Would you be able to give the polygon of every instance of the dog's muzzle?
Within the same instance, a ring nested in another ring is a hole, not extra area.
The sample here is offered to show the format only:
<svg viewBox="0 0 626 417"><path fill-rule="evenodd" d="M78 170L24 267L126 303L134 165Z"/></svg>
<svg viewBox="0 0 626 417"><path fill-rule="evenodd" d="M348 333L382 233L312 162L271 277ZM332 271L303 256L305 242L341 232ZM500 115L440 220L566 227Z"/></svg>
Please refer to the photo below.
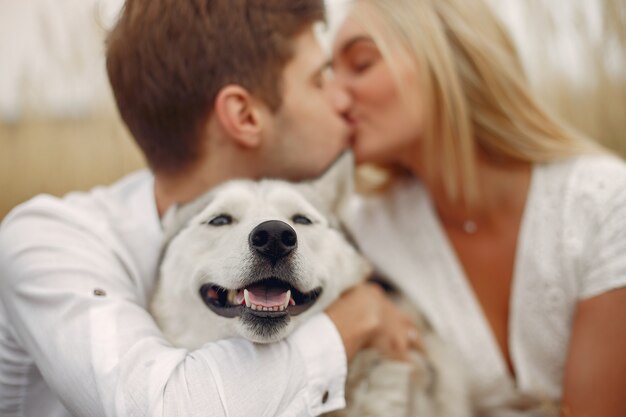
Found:
<svg viewBox="0 0 626 417"><path fill-rule="evenodd" d="M312 306L322 293L322 287L305 293L286 282L275 278L266 278L244 288L234 289L228 289L209 283L201 286L200 294L208 308L220 316L230 318L240 316L245 313L261 317L281 317L289 315L295 316L302 313Z"/></svg>
<svg viewBox="0 0 626 417"><path fill-rule="evenodd" d="M313 305L322 292L322 287L306 292L301 291L290 282L277 276L270 275L264 278L254 280L244 287L236 289L227 289L212 283L203 284L200 289L200 294L206 305L215 313L224 317L238 317L244 315L250 315L266 318L278 318L301 314ZM279 271L278 263L284 263L297 248L297 234L291 226L281 221L274 220L261 223L253 229L248 238L250 250L256 254L261 264L259 270Z"/></svg>

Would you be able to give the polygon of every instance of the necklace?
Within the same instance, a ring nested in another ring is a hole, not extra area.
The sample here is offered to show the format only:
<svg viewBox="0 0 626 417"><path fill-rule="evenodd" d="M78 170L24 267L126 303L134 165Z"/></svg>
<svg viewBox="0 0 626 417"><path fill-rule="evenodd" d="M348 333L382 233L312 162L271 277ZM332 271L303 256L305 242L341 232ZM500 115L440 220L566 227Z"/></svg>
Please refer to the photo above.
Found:
<svg viewBox="0 0 626 417"><path fill-rule="evenodd" d="M459 230L468 235L475 235L478 231L478 225L476 221L471 219L453 221L449 219L445 219L440 214L439 217L443 225L447 225L454 228L454 229Z"/></svg>
<svg viewBox="0 0 626 417"><path fill-rule="evenodd" d="M455 218L454 216L447 217L437 210L437 215L442 225L461 231L467 235L473 235L477 233L479 228L477 223L475 219L470 216L470 213L465 213L467 217L464 219Z"/></svg>
<svg viewBox="0 0 626 417"><path fill-rule="evenodd" d="M478 231L478 227L475 221L471 220L467 220L463 222L462 227L463 231L467 234L471 235L476 233Z"/></svg>

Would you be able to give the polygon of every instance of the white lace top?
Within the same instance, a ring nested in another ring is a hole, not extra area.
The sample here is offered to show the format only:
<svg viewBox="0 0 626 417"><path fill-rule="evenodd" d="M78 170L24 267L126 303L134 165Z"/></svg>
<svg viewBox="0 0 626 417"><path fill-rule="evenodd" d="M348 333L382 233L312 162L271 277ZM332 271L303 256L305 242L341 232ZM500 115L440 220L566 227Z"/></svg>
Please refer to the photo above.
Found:
<svg viewBox="0 0 626 417"><path fill-rule="evenodd" d="M610 156L585 156L562 162L536 165L533 169L531 183L519 236L512 287L509 323L509 348L516 375L516 386L522 390L557 399L561 394L561 382L573 314L577 301L616 288L626 286L626 163ZM423 310L439 334L457 347L468 365L471 382L477 391L488 390L496 384L513 383L495 338L456 256L436 216L425 188L418 181L408 180L398 184L386 193L371 197L356 197L349 206L344 219L360 247L380 271L394 283Z"/></svg>

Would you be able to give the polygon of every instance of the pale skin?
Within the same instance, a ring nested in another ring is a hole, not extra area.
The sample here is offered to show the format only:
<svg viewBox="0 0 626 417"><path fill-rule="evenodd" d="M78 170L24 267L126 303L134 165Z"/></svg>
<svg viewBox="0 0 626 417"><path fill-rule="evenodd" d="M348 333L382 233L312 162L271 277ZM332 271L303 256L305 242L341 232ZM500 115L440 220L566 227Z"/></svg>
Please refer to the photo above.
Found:
<svg viewBox="0 0 626 417"><path fill-rule="evenodd" d="M477 167L482 199L480 205L469 212L465 203L448 199L438 180L428 177L419 157L423 122L419 115L406 109L390 70L368 31L349 16L337 34L333 50L334 87L350 95L350 105L344 114L355 130L354 148L357 161L396 164L419 178L429 190L443 226L486 317L513 379L516 375L508 347L510 295L519 229L529 187L531 167L529 163L506 160L495 161L479 151L477 158ZM578 302L572 325L572 333L563 382L562 416L589 417L593 416L614 417L626 415L626 321L626 288L621 288ZM459 227L469 216L478 224L478 231L470 236ZM401 74L403 83L415 82L408 71ZM375 27L377 21L370 21L367 28Z"/></svg>
<svg viewBox="0 0 626 417"><path fill-rule="evenodd" d="M327 67L327 60L310 29L295 37L294 44L295 55L283 71L282 105L274 112L261 100L239 85L227 85L220 90L203 130L201 157L185 170L174 174L155 171L155 196L159 213L163 215L173 204L187 202L229 179L275 177L297 180L314 177L322 172L348 145L351 129L341 116L349 104L349 96L340 91L324 88L322 76ZM327 312L339 331L349 360L362 348L373 348L392 358L406 359L409 349L419 347L418 342L408 336L414 332L414 324L371 284L362 284L342 296L341 300L330 307Z"/></svg>

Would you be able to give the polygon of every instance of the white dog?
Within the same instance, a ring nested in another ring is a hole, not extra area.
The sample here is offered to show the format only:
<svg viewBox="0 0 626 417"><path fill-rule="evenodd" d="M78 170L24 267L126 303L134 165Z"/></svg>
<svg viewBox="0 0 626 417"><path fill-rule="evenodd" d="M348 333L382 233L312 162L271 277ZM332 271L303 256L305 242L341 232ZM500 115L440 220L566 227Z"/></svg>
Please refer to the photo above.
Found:
<svg viewBox="0 0 626 417"><path fill-rule="evenodd" d="M164 221L169 241L162 260L159 282L151 304L151 311L166 337L175 345L193 349L215 340L237 336L259 343L271 343L286 337L298 324L314 313L322 311L346 289L370 276L373 268L345 238L333 213L337 213L342 199L351 192L352 155L343 158L318 180L298 185L276 180L250 181L240 180L228 182L188 205L169 211ZM415 352L413 364L388 361L373 351L361 352L350 365L346 391L347 409L334 415L361 417L379 416L463 417L473 415L469 395L461 366L445 344L435 336L421 316L413 310L426 353Z"/></svg>
<svg viewBox="0 0 626 417"><path fill-rule="evenodd" d="M152 302L152 312L167 338L174 344L191 348L199 347L207 342L229 337L240 336L259 343L271 343L286 337L301 320L325 308L346 289L367 277L371 271L370 266L345 239L333 218L325 214L341 191L336 187L324 187L335 182L309 184L296 187L289 183L275 180L254 181L236 180L219 187L188 205L167 213L164 222L170 240L162 260L158 287ZM328 197L324 201L308 198L306 194Z"/></svg>

